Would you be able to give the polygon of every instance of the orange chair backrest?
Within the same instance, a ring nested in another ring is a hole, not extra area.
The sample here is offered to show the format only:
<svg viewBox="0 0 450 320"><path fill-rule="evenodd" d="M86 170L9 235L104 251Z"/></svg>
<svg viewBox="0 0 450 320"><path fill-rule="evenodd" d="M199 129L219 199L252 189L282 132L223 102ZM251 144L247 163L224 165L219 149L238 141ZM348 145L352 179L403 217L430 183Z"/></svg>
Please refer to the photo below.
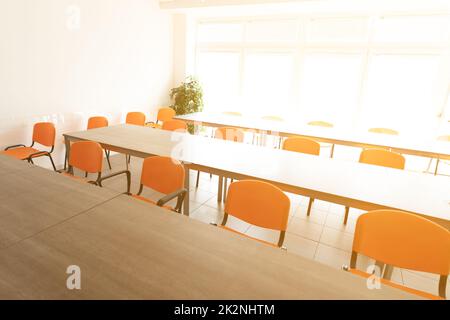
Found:
<svg viewBox="0 0 450 320"><path fill-rule="evenodd" d="M367 131L374 133L386 134L391 135L399 135L399 132L395 130L387 128L371 128Z"/></svg>
<svg viewBox="0 0 450 320"><path fill-rule="evenodd" d="M71 145L69 159L69 165L85 172L92 173L98 173L102 171L103 157L103 150L100 144L96 142L90 141L79 141L75 142Z"/></svg>
<svg viewBox="0 0 450 320"><path fill-rule="evenodd" d="M335 126L331 123L330 123L323 121L312 121L308 123L308 125L315 126L326 127L331 128Z"/></svg>
<svg viewBox="0 0 450 320"><path fill-rule="evenodd" d="M220 127L216 129L215 134L215 138L219 139L232 141L237 142L243 142L244 138L244 132L241 130L236 128L230 127Z"/></svg>
<svg viewBox="0 0 450 320"><path fill-rule="evenodd" d="M87 129L93 129L97 128L106 127L108 126L108 120L106 117L100 116L96 116L94 117L90 117L88 120Z"/></svg>
<svg viewBox="0 0 450 320"><path fill-rule="evenodd" d="M54 124L50 122L39 122L41 123L36 123L33 128L33 136L32 138L33 142L36 142L42 145L50 147L54 146L56 131Z"/></svg>
<svg viewBox="0 0 450 320"><path fill-rule="evenodd" d="M399 169L404 169L405 165L405 158L400 154L390 151L382 149L366 149L361 152L359 160L360 163L363 163L375 165L387 167Z"/></svg>
<svg viewBox="0 0 450 320"><path fill-rule="evenodd" d="M445 228L427 219L417 215L395 210L376 210L361 215L357 220L353 243L353 251L390 265L407 269L444 275L448 275L450 270L450 232Z"/></svg>
<svg viewBox="0 0 450 320"><path fill-rule="evenodd" d="M184 188L185 174L185 170L183 165L179 161L169 157L155 156L144 159L141 176L141 184L163 194L169 194L178 190Z"/></svg>
<svg viewBox="0 0 450 320"><path fill-rule="evenodd" d="M261 227L282 231L286 231L290 207L290 200L282 190L275 186L265 182L253 180L241 180L230 184L226 201L225 208L226 213L251 224Z"/></svg>
<svg viewBox="0 0 450 320"><path fill-rule="evenodd" d="M317 142L313 140L305 138L299 137L290 137L286 139L285 139L283 143L282 149L285 150L303 153L314 155L319 155L320 153L320 144Z"/></svg>
<svg viewBox="0 0 450 320"><path fill-rule="evenodd" d="M140 112L129 112L126 117L126 124L130 124L143 126L145 125L146 117L144 113Z"/></svg>
<svg viewBox="0 0 450 320"><path fill-rule="evenodd" d="M265 116L261 117L261 119L271 121L277 121L281 122L285 120L281 117L277 116L272 116L268 115L270 116Z"/></svg>
<svg viewBox="0 0 450 320"><path fill-rule="evenodd" d="M162 128L163 130L174 131L186 131L187 129L187 125L184 121L180 120L168 120L163 123Z"/></svg>
<svg viewBox="0 0 450 320"><path fill-rule="evenodd" d="M175 115L175 110L169 107L163 107L158 110L157 119L159 121L165 122L166 121L172 120L172 119Z"/></svg>

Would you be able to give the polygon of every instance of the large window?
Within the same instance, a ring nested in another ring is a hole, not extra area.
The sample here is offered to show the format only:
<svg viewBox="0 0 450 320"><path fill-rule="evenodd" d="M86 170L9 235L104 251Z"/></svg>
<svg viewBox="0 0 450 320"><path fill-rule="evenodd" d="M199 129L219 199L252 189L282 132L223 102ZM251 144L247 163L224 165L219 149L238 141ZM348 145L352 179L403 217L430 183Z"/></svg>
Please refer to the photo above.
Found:
<svg viewBox="0 0 450 320"><path fill-rule="evenodd" d="M426 126L446 123L450 113L447 100L449 84L450 48L450 15L436 13L430 14L406 13L385 15L379 13L363 15L290 16L275 18L236 18L199 20L197 25L196 58L195 71L204 87L205 95L205 111L237 110L254 116L277 115L305 123L312 120L322 120L331 122L338 126L357 126L361 127L380 126L392 127L401 131L416 130L417 126Z"/></svg>

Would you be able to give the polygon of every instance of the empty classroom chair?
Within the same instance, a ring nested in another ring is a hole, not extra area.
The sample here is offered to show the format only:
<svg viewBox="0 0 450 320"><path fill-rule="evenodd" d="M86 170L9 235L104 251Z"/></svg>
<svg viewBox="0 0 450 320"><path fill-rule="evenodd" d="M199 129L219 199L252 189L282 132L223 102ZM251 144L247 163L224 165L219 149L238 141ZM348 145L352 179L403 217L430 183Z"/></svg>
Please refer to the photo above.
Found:
<svg viewBox="0 0 450 320"><path fill-rule="evenodd" d="M320 154L320 144L313 140L307 138L297 137L291 137L284 140L282 148L284 150L302 153L314 155L319 156ZM310 198L307 211L307 215L309 216L311 211L314 200L313 198Z"/></svg>
<svg viewBox="0 0 450 320"><path fill-rule="evenodd" d="M145 125L146 117L144 113L140 112L128 112L126 116L126 124L129 124L143 126Z"/></svg>
<svg viewBox="0 0 450 320"><path fill-rule="evenodd" d="M333 128L334 126L333 124L325 121L320 121L321 120L317 121L312 121L308 122L308 125L313 126L318 126L322 127Z"/></svg>
<svg viewBox="0 0 450 320"><path fill-rule="evenodd" d="M185 170L183 165L178 161L169 157L155 156L144 159L141 176L140 188L137 194L132 197L169 209L176 212L181 213L183 202L187 191L184 187L185 175ZM144 186L166 195L156 202L150 199L141 196ZM165 205L174 198L178 198L175 207Z"/></svg>
<svg viewBox="0 0 450 320"><path fill-rule="evenodd" d="M265 182L253 180L242 180L230 184L225 207L224 217L219 227L248 237L272 246L281 247L283 246L290 208L290 201L280 188ZM277 244L272 243L248 236L226 226L227 221L229 216L233 216L250 224L260 227L279 231L280 235Z"/></svg>
<svg viewBox="0 0 450 320"><path fill-rule="evenodd" d="M184 121L180 120L168 120L163 123L162 128L164 130L172 131L187 132L187 125Z"/></svg>
<svg viewBox="0 0 450 320"><path fill-rule="evenodd" d="M93 116L95 117L90 117L88 120L87 128L88 130L93 129L105 127L108 127L108 120L106 117L100 116ZM110 161L110 150L104 149L108 165L110 170L112 169Z"/></svg>
<svg viewBox="0 0 450 320"><path fill-rule="evenodd" d="M387 167L399 169L404 169L405 165L405 158L400 154L390 151L383 149L366 149L361 152L359 160L360 163L363 163Z"/></svg>
<svg viewBox="0 0 450 320"><path fill-rule="evenodd" d="M388 128L370 128L368 131L372 133L386 134L389 135L399 135L399 132L395 130Z"/></svg>
<svg viewBox="0 0 450 320"><path fill-rule="evenodd" d="M68 166L67 171L62 170L60 172L70 177L86 181L86 182L101 186L103 181L122 174L126 175L127 179L127 189L126 193L130 195L131 176L130 172L127 170L120 171L106 176L102 176L103 159L103 149L99 143L91 141L78 141L71 144L69 153ZM97 174L96 180L90 181L74 175L74 168L82 171L88 174L88 173Z"/></svg>
<svg viewBox="0 0 450 320"><path fill-rule="evenodd" d="M380 166L403 170L405 166L405 158L400 154L390 151L383 149L366 149L361 152L359 160L360 163L363 163ZM349 212L349 207L345 208L344 224L347 224Z"/></svg>
<svg viewBox="0 0 450 320"><path fill-rule="evenodd" d="M56 132L54 124L49 122L40 122L33 125L32 144L28 147L22 144L14 145L5 148L5 151L1 152L2 154L13 157L20 160L26 160L31 163L33 163L33 159L40 157L45 156L49 157L53 168L56 171L55 165L51 155L54 149L55 140L55 136ZM51 147L50 151L45 151L39 150L34 147L36 143L46 147Z"/></svg>
<svg viewBox="0 0 450 320"><path fill-rule="evenodd" d="M148 123L148 126L161 129L162 128L162 124L160 123L164 123L166 121L172 120L176 113L175 114L175 110L169 107L164 107L159 109L157 114L157 118L156 122L153 123L153 122Z"/></svg>
<svg viewBox="0 0 450 320"><path fill-rule="evenodd" d="M381 283L398 288L425 298L434 299L445 299L448 274L450 270L450 232L445 228L423 217L410 213L394 210L376 210L363 214L358 218L354 235L350 265L348 271L367 278L372 275L356 269L358 254L374 259L379 263L395 267L440 275L438 296L406 287L389 281L384 274Z"/></svg>
<svg viewBox="0 0 450 320"><path fill-rule="evenodd" d="M108 125L108 120L106 117L100 116L93 116L88 119L87 128L87 130L105 127L109 126ZM112 168L110 162L109 155L110 157L110 150L104 149L105 150L105 154L108 164L110 171ZM64 170L66 170L67 158L67 151L66 149L65 157Z"/></svg>
<svg viewBox="0 0 450 320"><path fill-rule="evenodd" d="M146 117L144 113L140 112L128 112L126 116L126 124L136 125L140 126L144 126L146 121ZM131 156L130 155L126 155L126 165L128 170L128 166L131 160Z"/></svg>

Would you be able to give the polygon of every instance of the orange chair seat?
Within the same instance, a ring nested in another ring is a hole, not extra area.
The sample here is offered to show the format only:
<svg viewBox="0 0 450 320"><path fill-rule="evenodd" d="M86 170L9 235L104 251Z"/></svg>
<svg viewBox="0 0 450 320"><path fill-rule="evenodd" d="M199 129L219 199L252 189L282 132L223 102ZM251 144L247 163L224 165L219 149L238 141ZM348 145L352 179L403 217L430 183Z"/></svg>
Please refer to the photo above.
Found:
<svg viewBox="0 0 450 320"><path fill-rule="evenodd" d="M279 248L276 244L269 242L253 237L250 236L237 231L226 226L220 225L219 226L220 228L233 232L246 237L264 244L269 245L276 248Z"/></svg>
<svg viewBox="0 0 450 320"><path fill-rule="evenodd" d="M156 205L158 204L154 201L150 199L137 195L133 195L131 196L142 201L144 201L148 203L150 203L154 205ZM175 211L173 207L169 206L168 206L164 205L166 206L162 206L163 208L173 211Z"/></svg>
<svg viewBox="0 0 450 320"><path fill-rule="evenodd" d="M382 278L380 280L382 284L384 284L404 291L424 298L434 300L445 300L444 298L425 292L407 287L393 282ZM352 272L350 273L366 278L368 278L372 275L365 272L355 269L350 269L349 272Z"/></svg>
<svg viewBox="0 0 450 320"><path fill-rule="evenodd" d="M1 153L15 158L20 160L24 160L28 158L31 154L38 152L40 152L39 150L29 147L17 147L19 148L14 148L9 150L3 151Z"/></svg>

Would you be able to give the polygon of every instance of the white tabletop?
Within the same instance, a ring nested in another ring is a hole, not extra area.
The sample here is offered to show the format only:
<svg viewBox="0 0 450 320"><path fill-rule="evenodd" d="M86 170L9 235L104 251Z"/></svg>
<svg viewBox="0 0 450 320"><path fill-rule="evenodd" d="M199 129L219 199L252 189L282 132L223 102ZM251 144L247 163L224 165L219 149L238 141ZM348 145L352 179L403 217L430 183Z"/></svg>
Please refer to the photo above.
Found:
<svg viewBox="0 0 450 320"><path fill-rule="evenodd" d="M296 122L288 121L278 121L264 120L260 118L254 118L246 116L236 116L221 114L199 112L186 115L178 116L174 118L193 123L216 127L221 126L228 126L265 132L273 134L278 134L282 136L291 136L295 135L309 137L319 141L352 146L367 147L377 147L390 148L403 153L432 157L438 157L442 159L450 159L450 143L443 141L439 141L435 135L427 133L421 133L413 137L400 135L396 136L383 134L371 133L366 130L357 130L337 128L328 128L324 127L303 125Z"/></svg>

